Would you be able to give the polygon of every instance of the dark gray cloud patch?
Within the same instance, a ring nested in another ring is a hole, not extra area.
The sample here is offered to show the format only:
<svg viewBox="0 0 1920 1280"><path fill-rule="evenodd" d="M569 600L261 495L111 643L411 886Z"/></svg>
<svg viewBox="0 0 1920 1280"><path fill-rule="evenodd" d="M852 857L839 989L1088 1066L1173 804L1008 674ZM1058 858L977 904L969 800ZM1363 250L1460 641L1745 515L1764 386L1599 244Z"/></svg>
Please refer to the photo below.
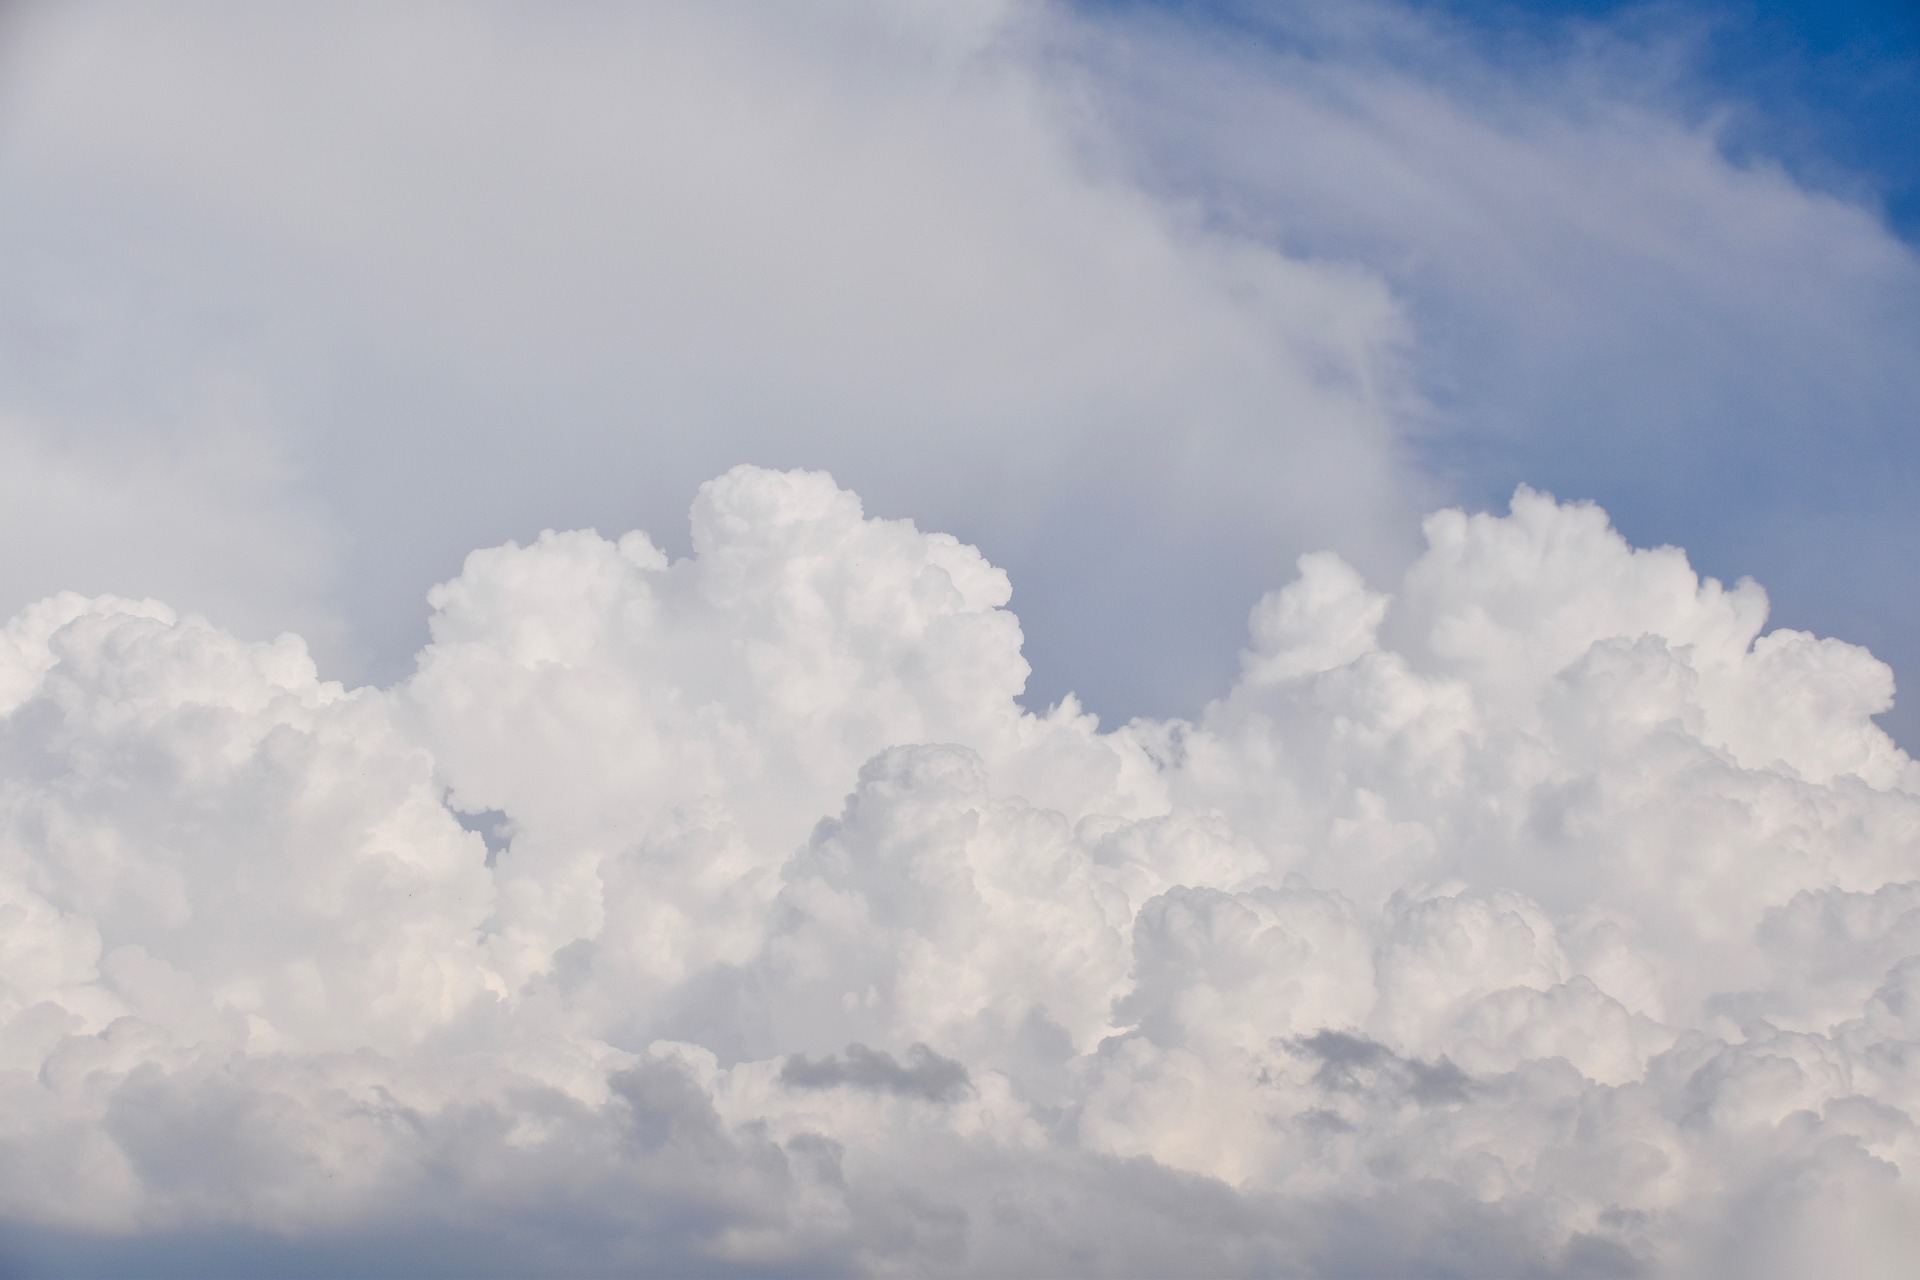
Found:
<svg viewBox="0 0 1920 1280"><path fill-rule="evenodd" d="M852 1088L935 1102L955 1101L972 1087L968 1070L959 1062L942 1056L923 1043L916 1043L907 1050L904 1064L890 1054L856 1042L848 1045L844 1059L834 1054L815 1061L797 1053L787 1059L778 1078L787 1087L806 1090Z"/></svg>
<svg viewBox="0 0 1920 1280"><path fill-rule="evenodd" d="M1328 1091L1357 1093L1387 1090L1399 1092L1423 1105L1465 1102L1475 1082L1445 1056L1431 1062L1402 1057L1376 1042L1348 1032L1326 1030L1292 1041L1293 1049L1319 1061L1313 1083Z"/></svg>
<svg viewBox="0 0 1920 1280"><path fill-rule="evenodd" d="M486 867L493 868L498 859L510 846L514 832L512 822L502 810L491 809L474 812L465 812L455 809L453 813L462 829L481 836L486 850Z"/></svg>

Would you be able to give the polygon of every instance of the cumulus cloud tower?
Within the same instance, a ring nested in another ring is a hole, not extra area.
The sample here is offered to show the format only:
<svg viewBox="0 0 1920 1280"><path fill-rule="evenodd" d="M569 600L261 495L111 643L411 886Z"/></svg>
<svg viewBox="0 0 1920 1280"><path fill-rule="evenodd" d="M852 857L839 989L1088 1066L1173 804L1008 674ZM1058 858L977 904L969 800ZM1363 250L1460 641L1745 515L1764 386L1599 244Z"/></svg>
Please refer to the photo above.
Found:
<svg viewBox="0 0 1920 1280"><path fill-rule="evenodd" d="M1506 515L1435 514L1426 552L1389 593L1324 553L1254 608L1239 682L1193 719L1102 727L1071 700L1037 716L1017 702L1027 674L1006 576L954 538L875 518L823 474L736 469L700 490L689 558L671 562L644 534L557 533L476 553L432 595L432 639L405 682L351 690L320 680L299 639L251 645L157 603L59 596L24 611L0 635L0 947L0 1214L20 1232L130 1241L241 1231L289 1250L443 1238L542 1269L1377 1274L1441 1265L1508 1273L1896 1274L1920 1220L1920 771L1871 720L1891 703L1891 673L1861 648L1765 626L1764 593L1698 579L1678 549L1631 549L1597 509L1521 490Z"/></svg>

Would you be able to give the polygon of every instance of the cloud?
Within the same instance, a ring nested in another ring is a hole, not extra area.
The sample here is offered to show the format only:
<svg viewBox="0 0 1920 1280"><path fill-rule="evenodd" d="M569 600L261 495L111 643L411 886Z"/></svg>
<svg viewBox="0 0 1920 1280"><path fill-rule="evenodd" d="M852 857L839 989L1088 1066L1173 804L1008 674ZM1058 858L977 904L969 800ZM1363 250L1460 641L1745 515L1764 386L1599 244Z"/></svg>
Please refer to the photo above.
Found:
<svg viewBox="0 0 1920 1280"><path fill-rule="evenodd" d="M1789 628L1673 546L1636 549L1598 507L1512 482L1598 494L1640 541L1684 540L1705 563L1784 584L1789 621L1910 598L1885 558L1910 469L1915 270L1870 212L1727 157L1657 82L1658 51L1598 41L1517 69L1383 6L1321 26L1280 11L1255 51L1107 11L992 4L818 6L804 20L722 4L541 12L14 6L0 19L0 1273L1896 1275L1916 1252L1920 771L1877 725L1893 675L1864 648ZM1226 627L1258 592L1235 680Z"/></svg>
<svg viewBox="0 0 1920 1280"><path fill-rule="evenodd" d="M936 1102L945 1100L965 1090L971 1081L963 1064L936 1054L924 1044L911 1045L907 1055L910 1065L903 1065L886 1052L876 1051L856 1042L848 1045L844 1062L834 1055L815 1062L800 1054L788 1059L781 1069L780 1082L799 1089L822 1089L848 1087L913 1096Z"/></svg>
<svg viewBox="0 0 1920 1280"><path fill-rule="evenodd" d="M1757 575L1775 591L1783 618L1865 641L1902 671L1911 667L1912 590L1883 591L1910 572L1893 550L1912 541L1910 493L1920 457L1911 446L1920 375L1908 354L1920 340L1920 259L1871 204L1797 181L1753 139L1768 113L1701 75L1708 29L1743 21L1710 5L1648 7L1607 19L1553 14L1531 23L1476 24L1430 5L1223 6L1219 22L1173 20L1163 6L1131 5L1078 29L1073 47L1097 69L1086 80L1126 148L1128 172L1147 190L1200 203L1224 224L1287 252L1364 263L1390 288L1408 323L1407 370L1429 411L1405 418L1409 440L1472 506L1496 501L1521 481L1600 500L1637 539L1679 543L1720 576ZM1780 147L1795 150L1795 126L1774 124ZM1897 714L1903 741L1916 722Z"/></svg>
<svg viewBox="0 0 1920 1280"><path fill-rule="evenodd" d="M338 541L321 512L299 494L284 449L233 401L245 396L216 388L202 396L177 420L149 423L150 431L81 420L69 415L0 414L0 539L16 550L0 568L0 595L8 611L61 591L162 595L180 606L216 616L238 633L262 639L292 627L330 646L341 640L339 621L322 603Z"/></svg>
<svg viewBox="0 0 1920 1280"><path fill-rule="evenodd" d="M1030 7L838 3L795 16L724 3L530 13L463 5L354 6L317 16L193 5L160 22L138 7L23 6L5 29L0 188L11 194L1 271L22 284L8 394L72 435L103 419L148 427L208 369L260 388L259 435L299 461L293 486L335 536L300 602L345 621L343 637L319 649L328 672L399 674L420 642L417 593L475 547L528 536L544 526L667 529L697 483L742 460L832 468L884 511L916 514L995 546L1025 573L1046 661L1118 690L1130 663L1166 684L1147 698L1187 707L1216 688L1241 607L1266 566L1233 581L1183 571L1185 558L1221 544L1221 515L1297 550L1332 544L1363 563L1393 559L1413 538L1391 414L1400 323L1395 302L1365 270L1296 257L1202 225L1118 175L1104 130L1071 84L1049 74L1044 33L1067 15ZM1082 644L1077 618L1115 615L1142 589L1166 598L1127 657ZM159 582L112 585L127 595L174 589Z"/></svg>
<svg viewBox="0 0 1920 1280"><path fill-rule="evenodd" d="M1074 691L1105 714L1186 715L1230 684L1241 609L1300 553L1330 548L1383 583L1417 553L1419 510L1499 501L1521 480L1601 501L1639 541L1681 543L1718 576L1767 580L1782 620L1868 643L1899 670L1909 666L1905 562L1920 268L1872 211L1729 150L1670 41L1588 25L1563 44L1488 43L1395 6L1263 6L1258 22L1145 21L1134 6L844 2L792 16L723 2L543 11L435 3L236 15L223 5L12 5L0 29L0 269L13 303L0 322L0 407L59 450L6 441L24 538L54 517L64 528L0 578L0 610L63 588L162 596L253 639L299 630L330 677L391 682L421 646L419 588L453 573L465 551L552 528L656 529L679 554L677 516L696 484L740 461L830 469L886 514L913 514L983 547L1020 580L1036 707ZM223 440L201 429L221 403L207 388L245 387L251 409ZM156 435L190 463L151 459Z"/></svg>
<svg viewBox="0 0 1920 1280"><path fill-rule="evenodd" d="M425 1274L488 1265L547 1273L791 1273L1806 1274L1819 1259L1890 1277L1913 1255L1920 771L1874 724L1888 675L1863 649L1765 626L1765 594L1697 578L1681 551L1633 549L1594 507L1520 490L1506 514L1431 516L1425 553L1387 590L1324 554L1254 608L1241 682L1194 719L1102 727L1070 702L1041 717L1016 702L1026 675L1007 577L956 539L872 516L824 474L737 468L704 487L693 509L691 555L672 559L643 534L556 533L475 553L433 596L432 636L412 675L384 689L323 682L297 638L251 643L153 602L59 596L17 616L0 645L0 946L0 1206L13 1270L46 1275L149 1256L186 1271L315 1264Z"/></svg>

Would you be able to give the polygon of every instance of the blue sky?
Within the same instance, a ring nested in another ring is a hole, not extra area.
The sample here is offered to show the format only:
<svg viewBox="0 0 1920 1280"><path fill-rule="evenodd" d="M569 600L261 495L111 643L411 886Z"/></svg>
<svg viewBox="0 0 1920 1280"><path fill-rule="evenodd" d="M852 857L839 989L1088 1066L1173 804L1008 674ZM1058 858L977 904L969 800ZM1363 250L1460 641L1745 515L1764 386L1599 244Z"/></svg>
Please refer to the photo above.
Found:
<svg viewBox="0 0 1920 1280"><path fill-rule="evenodd" d="M1457 0L1430 6L1497 41L1516 27L1547 43L1564 38L1579 24L1612 24L1650 34L1672 33L1687 43L1682 65L1701 111L1733 109L1727 140L1730 152L1776 157L1803 181L1878 203L1895 229L1911 243L1920 227L1920 154L1912 140L1920 131L1920 7L1909 0L1844 0L1834 3L1543 4L1504 0L1487 3Z"/></svg>
<svg viewBox="0 0 1920 1280"><path fill-rule="evenodd" d="M1544 2L1540 0L1418 0L1411 8L1454 25L1499 60L1535 60L1596 34L1678 42L1673 86L1701 113L1733 111L1726 140L1731 153L1768 156L1786 164L1801 180L1879 204L1893 227L1911 241L1920 225L1920 150L1912 143L1920 128L1920 7L1909 0L1837 0L1833 3L1743 3L1738 0ZM1264 5L1217 0L1092 0L1087 9L1155 8L1197 23L1259 30Z"/></svg>

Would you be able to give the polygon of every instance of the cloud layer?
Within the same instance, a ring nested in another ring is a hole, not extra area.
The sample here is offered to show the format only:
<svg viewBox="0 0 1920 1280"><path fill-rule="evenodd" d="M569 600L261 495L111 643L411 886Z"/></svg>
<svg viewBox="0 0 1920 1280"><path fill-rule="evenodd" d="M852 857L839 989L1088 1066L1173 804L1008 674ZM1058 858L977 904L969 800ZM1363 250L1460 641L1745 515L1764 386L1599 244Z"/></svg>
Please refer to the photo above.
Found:
<svg viewBox="0 0 1920 1280"><path fill-rule="evenodd" d="M1052 665L1115 692L1108 704L1190 709L1223 686L1237 612L1267 573L1314 546L1389 563L1411 544L1421 488L1395 447L1399 312L1380 281L1355 266L1288 255L1151 195L1116 171L1111 136L1045 38L1071 16L1048 7L833 1L796 13L717 1L531 11L492 5L337 6L309 13L191 2L161 19L140 5L21 5L0 25L0 277L19 301L0 322L0 389L24 439L99 440L110 458L170 451L186 461L135 472L177 501L141 504L144 557L129 556L117 521L129 488L115 466L80 467L65 450L10 448L27 502L9 529L66 528L59 554L0 565L0 610L67 588L165 597L256 638L299 629L329 674L400 674L421 642L417 594L473 548L551 527L675 528L688 492L740 461L830 468L882 510L936 521L1016 558ZM1166 601L1129 645L1087 645L1076 620L1120 610L1144 586ZM1277 548L1270 563L1194 576L1184 564L1218 544ZM254 548L256 557L207 555L208 526ZM212 418L249 437L247 452L202 426Z"/></svg>
<svg viewBox="0 0 1920 1280"><path fill-rule="evenodd" d="M1413 335L1406 354L1432 407L1414 437L1429 460L1457 476L1456 501L1496 503L1520 481L1599 500L1634 537L1679 543L1719 577L1754 575L1769 583L1781 618L1865 642L1902 672L1919 663L1920 591L1884 589L1912 572L1899 549L1913 541L1911 493L1920 478L1920 363L1920 258L1859 191L1810 188L1741 134L1756 110L1697 78L1705 31L1745 21L1718 5L1610 6L1611 18L1562 11L1540 22L1448 19L1476 6L1358 3L1329 7L1285 4L1224 7L1241 21L1186 22L1151 4L1119 6L1120 18L1082 32L1093 84L1143 186L1202 202L1226 223L1293 254L1364 263L1390 287ZM1909 706L1888 723L1904 743L1920 725Z"/></svg>
<svg viewBox="0 0 1920 1280"><path fill-rule="evenodd" d="M908 514L974 542L1016 575L1039 706L1073 689L1104 714L1188 715L1227 686L1244 606L1302 552L1329 548L1386 582L1418 551L1418 512L1499 502L1520 481L1601 501L1634 538L1683 544L1709 573L1766 580L1781 620L1866 643L1899 670L1920 665L1909 495L1920 482L1920 261L1873 210L1730 152L1660 25L1577 28L1564 43L1499 43L1400 4L1206 6L1033 3L822 0L798 16L732 0L528 9L492 4L258 6L23 3L0 11L0 514L0 614L62 589L164 598L253 640L296 629L329 677L391 683L424 641L417 595L471 550L552 527L653 528L677 555L685 495L736 462L829 469L884 514Z"/></svg>
<svg viewBox="0 0 1920 1280"><path fill-rule="evenodd" d="M386 689L322 682L298 638L251 644L157 603L60 595L19 613L0 641L0 1201L17 1270L100 1256L267 1258L414 1274L492 1266L544 1273L1890 1275L1920 1247L1920 771L1870 719L1891 701L1890 672L1861 648L1765 626L1765 594L1698 578L1677 549L1632 550L1597 509L1520 490L1508 515L1434 514L1423 553L1389 594L1325 553L1255 607L1239 683L1195 719L1101 727L1071 701L1037 716L1015 702L1028 674L1006 575L954 538L875 518L823 474L737 468L700 490L687 558L670 559L644 534L556 533L475 553L432 597L431 639L410 677Z"/></svg>

